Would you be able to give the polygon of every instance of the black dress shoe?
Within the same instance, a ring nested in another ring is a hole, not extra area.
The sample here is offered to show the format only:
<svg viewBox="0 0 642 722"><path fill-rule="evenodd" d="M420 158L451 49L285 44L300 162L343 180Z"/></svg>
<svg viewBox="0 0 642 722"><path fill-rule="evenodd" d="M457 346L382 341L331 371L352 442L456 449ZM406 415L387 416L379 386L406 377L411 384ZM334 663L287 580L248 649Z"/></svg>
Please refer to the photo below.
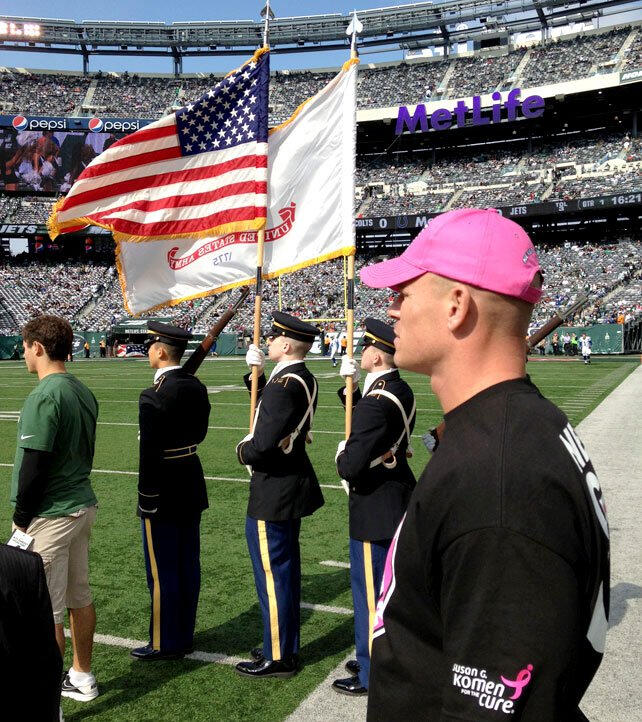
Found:
<svg viewBox="0 0 642 722"><path fill-rule="evenodd" d="M271 677L288 678L294 676L297 672L297 668L296 661L292 658L274 661L264 659L241 662L236 665L236 670L239 675L256 678Z"/></svg>
<svg viewBox="0 0 642 722"><path fill-rule="evenodd" d="M358 676L354 676L349 678L335 680L332 684L332 688L339 693L351 696L363 696L368 694L367 688L363 687L361 684Z"/></svg>
<svg viewBox="0 0 642 722"><path fill-rule="evenodd" d="M359 663L356 659L352 659L345 664L345 668L350 674L354 676L358 676L361 668Z"/></svg>
<svg viewBox="0 0 642 722"><path fill-rule="evenodd" d="M146 645L146 646L133 649L130 651L130 655L135 658L144 661L171 660L177 660L183 658L185 655L185 651L179 651L173 652L158 650L154 650L152 645Z"/></svg>

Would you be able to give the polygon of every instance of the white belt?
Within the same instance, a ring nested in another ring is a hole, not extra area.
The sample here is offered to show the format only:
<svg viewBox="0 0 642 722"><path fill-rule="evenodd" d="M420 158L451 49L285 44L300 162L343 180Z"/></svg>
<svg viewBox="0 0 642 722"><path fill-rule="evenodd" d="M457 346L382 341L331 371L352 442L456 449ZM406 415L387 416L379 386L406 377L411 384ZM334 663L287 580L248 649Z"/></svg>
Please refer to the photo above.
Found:
<svg viewBox="0 0 642 722"><path fill-rule="evenodd" d="M301 420L295 429L278 444L286 455L291 453L294 442L300 433L308 417L310 417L310 430L312 426L314 411L314 404L317 398L318 386L316 379L313 378L314 388L311 395L307 385L301 377L293 373L288 373L279 378L289 377L297 380L302 385L308 400L308 406ZM308 438L311 443L311 434L308 432Z"/></svg>
<svg viewBox="0 0 642 722"><path fill-rule="evenodd" d="M302 386L308 399L308 406L304 415L299 423L291 433L279 442L279 446L285 454L291 453L294 442L300 433L308 417L310 417L310 429L312 425L314 412L314 404L316 400L318 392L318 385L316 379L313 379L314 385L313 393L311 395L307 385L301 377L293 373L288 373L278 378L291 378L296 379ZM262 398L258 404L256 409L251 433L246 436L244 440L248 440L252 438L258 419ZM311 443L311 434L309 431L308 435Z"/></svg>
<svg viewBox="0 0 642 722"><path fill-rule="evenodd" d="M410 420L414 418L416 410L416 403L413 396L413 403L409 419L402 404L396 396L387 390L381 389L376 389L367 393L366 396L373 395L384 396L393 402L399 408L404 424L404 428L398 440L392 446L389 451L373 460L370 464L370 468L376 467L377 465L382 464L387 468L391 469L395 467L397 463L395 454L403 440L405 435L408 443L408 455L412 457L413 451L410 442L411 437L410 424ZM392 461L384 461L388 456L392 455Z"/></svg>

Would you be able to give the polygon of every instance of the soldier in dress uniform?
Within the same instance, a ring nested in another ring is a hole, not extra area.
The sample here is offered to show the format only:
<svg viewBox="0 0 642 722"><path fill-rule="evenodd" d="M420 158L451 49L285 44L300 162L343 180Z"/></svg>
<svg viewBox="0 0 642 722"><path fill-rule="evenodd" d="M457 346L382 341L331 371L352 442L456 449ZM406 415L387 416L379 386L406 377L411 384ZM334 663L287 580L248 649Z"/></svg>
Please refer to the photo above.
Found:
<svg viewBox="0 0 642 722"><path fill-rule="evenodd" d="M338 473L347 483L349 491L350 574L354 608L355 642L357 659L348 662L345 667L352 677L334 680L332 687L338 692L354 696L367 695L370 661L370 644L377 597L381 584L387 552L397 527L406 511L409 498L416 482L407 459L412 454L410 439L415 420L415 400L411 388L401 377L394 363L394 331L387 323L371 318L366 318L361 366L367 373L362 396L357 386L361 372L353 359L343 356L340 373L343 378L352 377L354 385L352 430L348 440L339 442L336 459ZM345 406L345 387L339 390L339 396Z"/></svg>
<svg viewBox="0 0 642 722"><path fill-rule="evenodd" d="M149 645L132 650L132 656L142 660L178 659L191 652L200 587L200 519L202 511L208 507L206 487L197 448L207 435L210 406L206 387L195 377L182 369L180 361L191 334L178 327L150 321L148 325L150 337L146 343L150 366L155 370L154 385L141 393L139 403L140 454L138 492L138 514L141 518L145 562L151 599Z"/></svg>
<svg viewBox="0 0 642 722"><path fill-rule="evenodd" d="M305 449L317 401L318 383L305 365L304 359L318 332L315 327L285 313L274 312L271 334L267 338L269 357L276 365L267 382L262 372L265 358L259 348L251 344L246 356L248 366L259 366L261 373L259 381L260 399L255 416L253 430L237 447L238 462L251 468L250 494L246 522L246 535L264 626L263 647L251 650L252 661L240 662L236 667L238 674L254 677L290 677L298 671L301 578L299 540L301 518L310 515L325 503L316 476ZM245 377L246 385L250 386L250 374Z"/></svg>

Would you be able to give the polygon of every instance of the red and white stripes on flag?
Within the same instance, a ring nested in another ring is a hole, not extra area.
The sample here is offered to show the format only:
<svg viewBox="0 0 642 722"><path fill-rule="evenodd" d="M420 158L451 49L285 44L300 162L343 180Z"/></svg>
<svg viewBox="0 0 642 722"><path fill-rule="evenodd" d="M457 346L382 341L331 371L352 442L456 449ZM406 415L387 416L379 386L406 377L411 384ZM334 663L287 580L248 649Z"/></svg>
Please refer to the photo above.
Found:
<svg viewBox="0 0 642 722"><path fill-rule="evenodd" d="M147 241L184 238L199 238L224 233L258 230L264 227L267 213L267 105L269 73L268 52L262 49L241 67L231 73L200 99L173 113L118 141L93 160L81 174L66 197L56 203L48 223L51 238L80 229L88 225L97 225L111 230L116 241Z"/></svg>
<svg viewBox="0 0 642 722"><path fill-rule="evenodd" d="M263 277L270 278L355 252L354 199L357 59L347 62L340 73L315 95L300 106L286 122L269 132L269 204L264 246ZM253 282L256 272L257 232L241 232L214 235L206 239L163 240L154 243L118 242L116 250L116 259L126 311L137 315L188 300L207 296Z"/></svg>

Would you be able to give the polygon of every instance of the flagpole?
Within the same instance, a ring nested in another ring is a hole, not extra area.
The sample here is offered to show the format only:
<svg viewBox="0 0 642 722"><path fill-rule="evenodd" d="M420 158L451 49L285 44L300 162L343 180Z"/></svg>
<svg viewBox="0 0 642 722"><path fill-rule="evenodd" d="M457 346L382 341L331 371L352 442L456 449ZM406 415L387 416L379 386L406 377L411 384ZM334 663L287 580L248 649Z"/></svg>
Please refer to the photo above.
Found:
<svg viewBox="0 0 642 722"><path fill-rule="evenodd" d="M355 257L354 252L347 256L347 303L346 314L347 336L347 347L346 352L349 358L354 358L354 277ZM346 441L349 437L351 432L353 400L353 381L352 377L346 377L346 386L345 425L345 435ZM363 27L357 17L356 11L354 11L352 20L346 32L351 33L351 59L358 59L357 44L357 36Z"/></svg>
<svg viewBox="0 0 642 722"><path fill-rule="evenodd" d="M258 347L260 343L261 323L262 285L263 278L262 274L264 250L265 230L263 229L258 231L255 297L254 322L253 325L253 343ZM251 391L249 428L251 433L253 429L255 412L258 395L259 366L252 366L251 373ZM260 12L265 19L263 37L263 47L268 49L269 31L269 20L275 16L270 8L270 0L266 0L265 8Z"/></svg>

